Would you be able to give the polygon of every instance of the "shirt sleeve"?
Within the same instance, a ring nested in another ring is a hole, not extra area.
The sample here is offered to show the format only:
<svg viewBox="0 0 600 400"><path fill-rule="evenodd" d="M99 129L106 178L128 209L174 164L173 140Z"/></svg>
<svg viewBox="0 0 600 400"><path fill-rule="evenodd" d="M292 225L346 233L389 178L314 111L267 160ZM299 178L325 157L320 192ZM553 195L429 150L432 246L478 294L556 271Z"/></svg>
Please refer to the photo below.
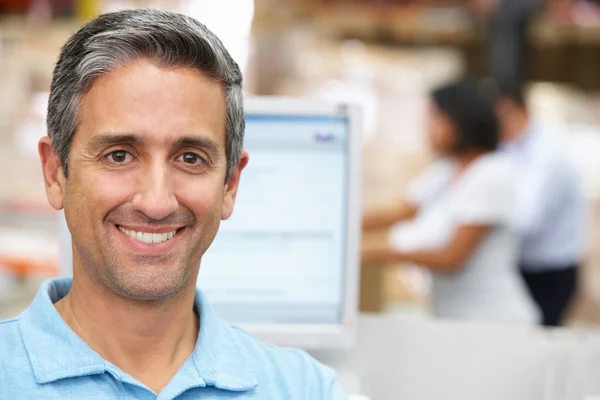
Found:
<svg viewBox="0 0 600 400"><path fill-rule="evenodd" d="M420 207L433 200L443 191L449 182L453 171L452 165L450 161L443 159L435 162L422 173L410 184L405 198L414 206Z"/></svg>
<svg viewBox="0 0 600 400"><path fill-rule="evenodd" d="M481 161L479 165L474 165L472 170L468 170L462 181L457 182L458 186L452 203L453 221L458 225L512 225L515 221L516 192L515 171L509 161L494 154L490 159Z"/></svg>

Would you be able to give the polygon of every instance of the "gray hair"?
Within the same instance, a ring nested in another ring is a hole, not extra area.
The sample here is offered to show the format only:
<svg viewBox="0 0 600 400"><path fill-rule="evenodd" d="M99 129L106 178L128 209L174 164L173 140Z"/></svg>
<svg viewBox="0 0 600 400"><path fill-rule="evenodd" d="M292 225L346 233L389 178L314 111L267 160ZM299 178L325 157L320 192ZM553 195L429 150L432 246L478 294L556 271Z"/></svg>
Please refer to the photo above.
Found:
<svg viewBox="0 0 600 400"><path fill-rule="evenodd" d="M239 161L242 151L245 124L244 120L241 71L219 39L202 24L190 17L166 11L147 9L136 9L104 14L89 23L72 36L63 47L53 75L49 99L47 119L48 134L62 165L65 177L68 177L68 159L72 141L78 125L81 98L91 87L95 79L138 59L147 58L161 67L189 67L197 69L224 86L226 105L226 133L227 179Z"/></svg>

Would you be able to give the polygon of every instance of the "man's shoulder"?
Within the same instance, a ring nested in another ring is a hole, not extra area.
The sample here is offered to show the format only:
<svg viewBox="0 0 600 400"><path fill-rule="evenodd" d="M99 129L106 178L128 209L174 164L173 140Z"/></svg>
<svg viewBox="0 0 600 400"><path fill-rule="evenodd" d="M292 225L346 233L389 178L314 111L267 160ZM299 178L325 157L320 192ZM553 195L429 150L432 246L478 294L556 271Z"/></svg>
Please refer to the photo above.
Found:
<svg viewBox="0 0 600 400"><path fill-rule="evenodd" d="M8 320L0 321L0 354L3 354L0 358L0 375L5 372L2 367L4 363L10 362L11 365L18 360L28 361L26 350L22 339L19 327L19 318L14 318Z"/></svg>
<svg viewBox="0 0 600 400"><path fill-rule="evenodd" d="M263 342L243 330L230 325L229 329L236 339L254 371L260 371L260 380L271 383L276 382L281 386L293 391L300 387L313 394L334 393L339 390L336 375L332 369L320 363L303 350L281 347Z"/></svg>
<svg viewBox="0 0 600 400"><path fill-rule="evenodd" d="M16 325L17 321L18 321L19 317L14 317L14 318L2 320L0 320L0 332L4 331L2 330L5 329L9 329L15 325Z"/></svg>
<svg viewBox="0 0 600 400"><path fill-rule="evenodd" d="M536 123L536 128L532 135L532 139L527 147L529 156L534 160L546 162L560 162L571 161L568 156L571 145L568 134L565 134L565 129L561 126L548 123Z"/></svg>
<svg viewBox="0 0 600 400"><path fill-rule="evenodd" d="M0 400L2 400L15 397L2 397L8 393L12 393L11 388L17 391L21 391L27 388L35 386L32 369L26 349L22 339L19 327L19 318L8 319L0 322L0 387L8 389L4 392L0 391Z"/></svg>
<svg viewBox="0 0 600 400"><path fill-rule="evenodd" d="M279 370L284 373L290 371L294 373L330 373L329 369L320 363L303 350L292 348L281 347L260 341L249 333L235 326L228 327L241 346L244 352L248 354L252 360L268 365L281 367Z"/></svg>
<svg viewBox="0 0 600 400"><path fill-rule="evenodd" d="M572 149L572 145L567 139L564 134L561 134L554 130L547 128L547 130L540 129L535 135L528 147L527 160L527 164L529 171L539 177L540 176L552 181L553 186L562 190L576 190L579 178L579 174L576 160L573 155Z"/></svg>
<svg viewBox="0 0 600 400"><path fill-rule="evenodd" d="M10 351L10 349L14 349L16 344L21 344L22 342L18 325L19 318L13 318L6 320L0 321L0 354L7 354L6 351ZM5 357L0 357L0 363L4 358Z"/></svg>

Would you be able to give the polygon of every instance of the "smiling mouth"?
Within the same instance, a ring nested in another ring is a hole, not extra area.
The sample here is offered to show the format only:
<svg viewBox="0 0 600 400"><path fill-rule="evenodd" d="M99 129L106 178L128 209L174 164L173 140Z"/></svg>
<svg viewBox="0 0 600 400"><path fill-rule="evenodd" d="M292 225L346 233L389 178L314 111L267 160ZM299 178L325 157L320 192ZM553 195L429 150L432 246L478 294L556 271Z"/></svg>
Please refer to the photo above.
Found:
<svg viewBox="0 0 600 400"><path fill-rule="evenodd" d="M126 229L121 226L117 225L118 229L125 234L138 241L144 243L148 244L157 243L162 243L167 241L171 239L176 235L179 230L175 230L170 232L162 233L154 233L138 231L130 230Z"/></svg>

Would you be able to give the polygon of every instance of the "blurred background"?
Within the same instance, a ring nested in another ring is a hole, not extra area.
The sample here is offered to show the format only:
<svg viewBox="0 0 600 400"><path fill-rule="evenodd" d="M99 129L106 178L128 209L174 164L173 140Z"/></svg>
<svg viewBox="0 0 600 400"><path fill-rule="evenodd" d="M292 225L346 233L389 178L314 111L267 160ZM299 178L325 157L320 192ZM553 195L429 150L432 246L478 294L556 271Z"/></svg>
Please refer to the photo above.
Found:
<svg viewBox="0 0 600 400"><path fill-rule="evenodd" d="M425 129L429 90L463 75L480 79L495 73L514 73L527 83L527 102L534 117L554 123L568 144L566 151L573 156L591 206L592 243L581 272L581 284L566 324L579 327L600 325L600 85L600 6L598 1L557 0L530 1L521 24L498 23L498 3L506 0L184 0L0 0L0 319L15 315L28 305L42 280L57 274L58 258L57 215L46 202L36 143L45 132L45 112L52 71L62 44L86 21L102 12L135 7L160 7L182 12L202 21L219 36L245 73L245 89L248 94L308 96L359 103L364 109L364 148L363 205L365 210L383 209L399 198L411 180L428 165L432 157L426 141ZM424 269L400 265L396 268L363 270L361 282L361 309L368 312L421 314L426 309L430 295L430 277ZM505 72L493 52L498 34L514 35L519 47L515 71ZM380 235L370 233L362 239L367 243L382 240Z"/></svg>

